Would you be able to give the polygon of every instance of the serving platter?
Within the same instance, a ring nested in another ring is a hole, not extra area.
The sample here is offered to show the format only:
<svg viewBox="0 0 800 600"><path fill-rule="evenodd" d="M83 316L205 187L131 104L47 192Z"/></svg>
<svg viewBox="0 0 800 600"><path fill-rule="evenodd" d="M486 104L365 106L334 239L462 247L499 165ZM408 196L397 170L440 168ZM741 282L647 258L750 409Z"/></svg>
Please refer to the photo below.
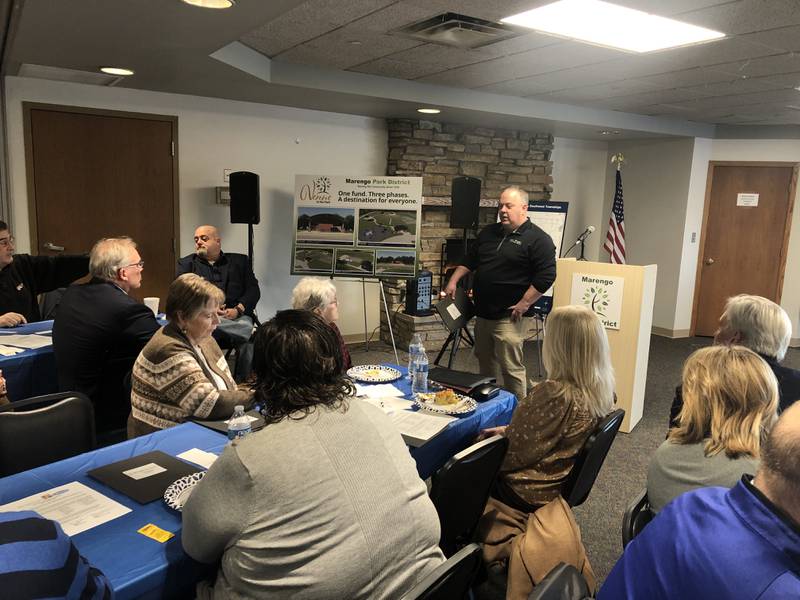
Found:
<svg viewBox="0 0 800 600"><path fill-rule="evenodd" d="M350 368L346 374L353 380L364 383L384 383L394 381L401 378L402 375L400 371L391 367L380 365L361 365Z"/></svg>
<svg viewBox="0 0 800 600"><path fill-rule="evenodd" d="M166 490L164 494L164 500L167 505L174 510L180 512L197 484L205 475L207 471L201 471L182 477L171 484Z"/></svg>

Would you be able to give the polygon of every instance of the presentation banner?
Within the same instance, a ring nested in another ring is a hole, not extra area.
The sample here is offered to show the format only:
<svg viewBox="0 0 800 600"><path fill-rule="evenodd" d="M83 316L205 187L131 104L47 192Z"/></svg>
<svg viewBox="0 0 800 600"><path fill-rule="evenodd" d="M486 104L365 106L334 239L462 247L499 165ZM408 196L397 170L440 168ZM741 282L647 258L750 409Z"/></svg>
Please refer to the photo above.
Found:
<svg viewBox="0 0 800 600"><path fill-rule="evenodd" d="M297 175L295 179L294 212L294 230L291 274L296 275L327 275L369 277L414 277L416 273L420 234L422 198L422 177Z"/></svg>

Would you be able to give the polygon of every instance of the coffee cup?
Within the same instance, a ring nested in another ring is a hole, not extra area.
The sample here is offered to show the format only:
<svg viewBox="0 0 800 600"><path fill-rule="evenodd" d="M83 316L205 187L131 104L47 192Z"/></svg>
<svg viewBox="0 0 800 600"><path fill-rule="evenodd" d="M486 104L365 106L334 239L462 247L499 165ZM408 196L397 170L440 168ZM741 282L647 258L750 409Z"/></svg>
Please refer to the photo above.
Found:
<svg viewBox="0 0 800 600"><path fill-rule="evenodd" d="M160 298L156 297L144 297L144 304L153 311L154 315L157 316L158 314Z"/></svg>

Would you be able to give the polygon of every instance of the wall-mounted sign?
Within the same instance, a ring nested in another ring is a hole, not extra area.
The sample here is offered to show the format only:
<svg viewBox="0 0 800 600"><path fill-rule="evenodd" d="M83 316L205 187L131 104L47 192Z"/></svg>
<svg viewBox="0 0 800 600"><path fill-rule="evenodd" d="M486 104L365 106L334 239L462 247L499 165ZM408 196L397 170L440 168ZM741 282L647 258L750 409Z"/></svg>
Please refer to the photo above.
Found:
<svg viewBox="0 0 800 600"><path fill-rule="evenodd" d="M420 234L422 195L422 177L296 175L295 180L294 219L294 246L291 269L292 274L323 274L365 277L415 277Z"/></svg>
<svg viewBox="0 0 800 600"><path fill-rule="evenodd" d="M738 193L736 206L753 207L757 207L759 202L759 193Z"/></svg>
<svg viewBox="0 0 800 600"><path fill-rule="evenodd" d="M573 277L570 304L577 305L584 305L592 309L606 328L618 330L620 325L624 283L624 278L613 276L603 276L579 273L574 273Z"/></svg>

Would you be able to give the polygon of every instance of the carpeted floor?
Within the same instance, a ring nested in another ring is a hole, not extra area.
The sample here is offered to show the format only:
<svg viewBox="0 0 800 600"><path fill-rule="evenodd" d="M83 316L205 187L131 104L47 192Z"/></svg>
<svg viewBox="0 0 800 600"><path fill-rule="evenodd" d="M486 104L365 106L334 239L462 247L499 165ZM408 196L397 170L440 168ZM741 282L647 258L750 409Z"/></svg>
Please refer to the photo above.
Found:
<svg viewBox="0 0 800 600"><path fill-rule="evenodd" d="M679 382L683 361L695 350L711 343L711 338L698 338L670 339L652 335L643 418L631 433L618 435L587 501L574 510L581 529L584 543L599 582L603 581L622 552L621 531L622 515L629 502L645 485L647 467L652 454L665 437L670 407L675 387ZM395 358L390 346L372 343L368 352L362 347L351 347L354 365L382 362L395 363ZM468 349L460 349L452 368L477 372L477 362ZM529 374L536 375L537 356L534 343L528 342L525 349L526 363L529 367ZM790 349L783 364L800 369L800 349ZM400 362L407 361L407 353L399 351ZM433 363L435 355L428 358Z"/></svg>

